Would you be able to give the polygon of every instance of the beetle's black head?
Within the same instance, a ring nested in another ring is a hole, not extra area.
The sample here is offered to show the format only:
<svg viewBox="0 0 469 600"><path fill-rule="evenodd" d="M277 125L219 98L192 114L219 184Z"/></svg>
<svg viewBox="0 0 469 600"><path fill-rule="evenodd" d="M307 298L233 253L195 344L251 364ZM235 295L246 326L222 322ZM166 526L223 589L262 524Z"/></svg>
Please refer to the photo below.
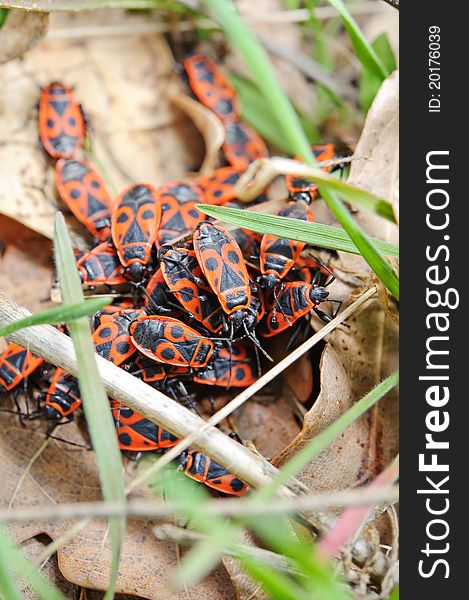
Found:
<svg viewBox="0 0 469 600"><path fill-rule="evenodd" d="M304 202L309 205L310 205L313 199L311 193L308 191L300 191L292 194L291 196L294 201L300 202L300 201Z"/></svg>
<svg viewBox="0 0 469 600"><path fill-rule="evenodd" d="M260 286L267 289L272 290L281 282L278 276L272 273L269 273L264 275L259 276L256 281Z"/></svg>
<svg viewBox="0 0 469 600"><path fill-rule="evenodd" d="M145 266L143 264L139 263L132 263L128 268L128 272L133 281L138 282L142 282L145 276L146 270Z"/></svg>
<svg viewBox="0 0 469 600"><path fill-rule="evenodd" d="M246 320L247 316L247 312L245 309L241 309L236 311L229 316L229 318L233 325L233 328L235 331L240 328L244 321Z"/></svg>
<svg viewBox="0 0 469 600"><path fill-rule="evenodd" d="M44 410L45 418L50 421L59 421L62 417L62 416L57 409L50 405L45 405Z"/></svg>
<svg viewBox="0 0 469 600"><path fill-rule="evenodd" d="M189 454L187 450L185 450L174 459L174 461L181 469L185 468L189 460Z"/></svg>
<svg viewBox="0 0 469 600"><path fill-rule="evenodd" d="M322 286L313 286L310 291L309 296L311 301L316 305L320 304L320 303L325 301L328 297L329 296L329 292Z"/></svg>

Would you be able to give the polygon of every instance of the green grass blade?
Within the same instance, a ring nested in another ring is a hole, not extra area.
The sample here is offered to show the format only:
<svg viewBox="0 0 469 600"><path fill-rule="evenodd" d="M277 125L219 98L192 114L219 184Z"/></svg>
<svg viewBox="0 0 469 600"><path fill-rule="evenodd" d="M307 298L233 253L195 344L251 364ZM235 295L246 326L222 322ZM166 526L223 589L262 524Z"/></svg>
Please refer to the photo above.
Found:
<svg viewBox="0 0 469 600"><path fill-rule="evenodd" d="M250 81L234 74L230 72L229 77L236 89L240 98L242 118L254 127L262 136L265 139L277 148L290 155L295 155L295 148L288 144L278 124L273 126L277 118L265 101L263 96L254 84ZM298 117L301 123L310 144L318 142L320 138L319 132L308 119L296 111Z"/></svg>
<svg viewBox="0 0 469 600"><path fill-rule="evenodd" d="M17 581L12 572L11 566L15 563L11 560L12 548L12 544L3 531L3 527L0 530L0 595L9 600L22 600L22 596L17 585Z"/></svg>
<svg viewBox="0 0 469 600"><path fill-rule="evenodd" d="M383 396L389 392L398 384L399 378L399 371L395 371L364 396L333 423L314 438L299 452L281 468L274 480L261 489L255 492L252 497L252 501L264 501L275 494L276 490L285 483L292 477L294 477L335 439L350 425L380 400Z"/></svg>
<svg viewBox="0 0 469 600"><path fill-rule="evenodd" d="M29 562L18 547L13 544L0 525L0 595L7 600L22 600L23 597L18 588L16 578L25 580L28 584L42 600L66 600L60 591L37 570L37 566ZM15 573L16 577L12 574Z"/></svg>
<svg viewBox="0 0 469 600"><path fill-rule="evenodd" d="M85 317L70 323L70 331L76 351L79 374L79 383L86 418L97 461L104 500L125 502L125 496L121 456L118 448L114 424L107 396L98 371L89 322ZM83 294L76 267L71 243L62 214L57 212L55 223L54 252L62 297L65 303L74 303L83 301ZM117 575L121 545L126 521L120 518L111 518L110 528L113 557L111 575L105 598L113 598Z"/></svg>
<svg viewBox="0 0 469 600"><path fill-rule="evenodd" d="M255 561L248 555L241 556L243 565L247 572L258 582L259 582L270 597L276 600L311 600L311 596L308 592L293 581L292 579L270 567L262 565Z"/></svg>
<svg viewBox="0 0 469 600"><path fill-rule="evenodd" d="M199 542L189 552L185 554L175 579L176 585L181 589L184 585L190 587L208 575L217 565L220 561L222 556L222 548L210 537L207 539Z"/></svg>
<svg viewBox="0 0 469 600"><path fill-rule="evenodd" d="M239 227L255 231L259 233L274 235L334 250L349 252L355 254L361 254L345 230L316 222L306 222L291 218L274 215L268 215L239 209L200 204L197 208L208 215ZM399 257L398 247L374 238L370 239L386 256Z"/></svg>
<svg viewBox="0 0 469 600"><path fill-rule="evenodd" d="M379 251L374 243L360 228L345 205L327 189L320 188L323 196L329 206L337 219L347 232L362 256L371 268L395 298L399 300L399 280L394 270Z"/></svg>
<svg viewBox="0 0 469 600"><path fill-rule="evenodd" d="M43 324L53 324L71 321L95 313L112 302L114 298L110 296L101 296L103 297L89 299L82 302L74 303L69 305L65 304L45 310L24 318L0 328L0 337L4 337L14 332L27 327Z"/></svg>
<svg viewBox="0 0 469 600"><path fill-rule="evenodd" d="M296 576L299 583L309 591L310 596L322 600L351 600L351 596L345 590L342 583L333 575L330 565L317 552L313 543L307 545L303 543L298 543L298 539L291 527L291 523L285 516L263 515L262 518L251 519L250 523L258 537L262 539L267 548L283 556L288 557L295 566L300 576Z"/></svg>
<svg viewBox="0 0 469 600"><path fill-rule="evenodd" d="M201 0L202 4L206 5L213 16L219 23L228 39L243 57L248 65L259 89L263 93L266 103L270 104L277 117L277 122L282 124L284 136L307 165L315 168L316 164L309 145L293 108L280 87L266 54L256 38L246 26L232 4L227 0ZM333 191L321 184L319 191L334 214L354 242L363 257L393 295L398 299L399 293L399 284L397 276L389 264L356 223L349 212Z"/></svg>
<svg viewBox="0 0 469 600"><path fill-rule="evenodd" d="M369 109L379 89L382 82L381 78L376 76L374 72L364 69L359 81L360 99L360 103L365 114ZM393 72L397 66L395 57L386 33L382 33L372 42L372 47L375 51L389 72Z"/></svg>
<svg viewBox="0 0 469 600"><path fill-rule="evenodd" d="M396 222L391 203L386 200L379 197L364 189L356 187L337 177L333 174L329 174L320 169L314 169L309 176L305 174L304 178L313 181L319 185L324 185L329 190L335 191L338 195L349 203L354 204L363 208L394 223Z"/></svg>
<svg viewBox="0 0 469 600"><path fill-rule="evenodd" d="M389 596L388 600L399 600L399 587L395 587L397 588L394 588Z"/></svg>
<svg viewBox="0 0 469 600"><path fill-rule="evenodd" d="M364 68L375 74L382 82L390 73L385 66L375 51L364 36L355 20L349 12L342 0L328 0L339 13L353 45L357 56L362 64Z"/></svg>
<svg viewBox="0 0 469 600"><path fill-rule="evenodd" d="M4 8L0 8L0 28L3 26L7 18L9 11L8 9Z"/></svg>
<svg viewBox="0 0 469 600"><path fill-rule="evenodd" d="M205 5L213 17L220 25L227 38L243 57L250 68L253 78L265 101L277 117L273 127L277 124L283 128L283 134L288 144L294 151L302 156L311 154L308 142L301 128L296 114L290 102L280 88L268 58L260 43L246 26L233 5L229 0L201 0L201 5Z"/></svg>
<svg viewBox="0 0 469 600"><path fill-rule="evenodd" d="M314 182L327 188L327 190L336 192L342 198L348 202L354 204L390 221L396 224L392 206L390 202L362 188L357 187L338 177L334 174L329 174L320 169L303 166L304 171L295 174L303 178ZM293 163L288 160L276 159L280 171L282 169L281 165L283 164L285 169L291 169Z"/></svg>

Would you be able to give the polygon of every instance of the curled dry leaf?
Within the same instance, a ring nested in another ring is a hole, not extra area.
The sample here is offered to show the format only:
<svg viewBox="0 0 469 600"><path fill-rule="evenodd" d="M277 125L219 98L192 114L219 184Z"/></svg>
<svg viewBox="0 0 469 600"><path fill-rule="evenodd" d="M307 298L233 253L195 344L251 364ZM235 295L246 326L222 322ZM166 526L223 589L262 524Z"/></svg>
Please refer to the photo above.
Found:
<svg viewBox="0 0 469 600"><path fill-rule="evenodd" d="M321 359L321 391L311 410L306 415L302 432L273 461L276 466L280 466L335 420L379 382L397 368L398 344L398 327L387 311L397 311L391 302L386 308L378 299L374 299L348 322L349 328L339 328L332 334ZM378 474L393 460L397 453L398 421L397 390L393 391L365 415L351 426L303 470L300 479L312 490L339 489L364 483ZM397 185L398 74L394 73L383 84L371 108L355 155L364 158L353 163L349 181L385 198L390 198ZM339 252L339 260L330 263L338 278L330 288L331 296L348 304L356 287L363 284L369 273L369 269L360 257ZM358 209L353 215L368 234L389 241L395 241L397 234L396 226L381 218Z"/></svg>
<svg viewBox="0 0 469 600"><path fill-rule="evenodd" d="M368 113L363 132L353 155L357 158L352 162L348 183L367 190L388 201L395 205L398 192L399 176L399 74L396 70L383 83ZM370 215L374 222L373 227L374 235L394 243L397 239L397 228L390 222L386 223L378 217Z"/></svg>
<svg viewBox="0 0 469 600"><path fill-rule="evenodd" d="M41 568L41 574L59 588L65 598L72 598L77 597L77 591L74 585L64 579L58 568L56 556L52 556ZM49 540L42 536L29 539L22 544L21 548L24 554L29 561L38 561L40 556L44 552ZM20 583L20 591L24 600L41 600L41 598L30 588L23 579ZM88 596L87 600L92 600ZM115 600L124 600L118 598Z"/></svg>
<svg viewBox="0 0 469 600"><path fill-rule="evenodd" d="M103 28L121 22L128 24L146 22L141 15L124 13L120 11L102 11L93 13L67 14L52 14L50 21L50 34L56 28L79 27L85 37L73 39L47 37L21 60L11 61L0 68L0 163L3 167L0 182L0 211L50 238L53 233L53 214L63 204L56 198L53 168L38 145L36 105L39 97L40 87L55 79L74 87L77 100L82 103L89 119L94 154L99 160L97 165L115 193L131 183L144 181L159 187L171 179L180 178L202 161L202 145L192 123L179 111L174 110L167 95L168 85L173 75L173 59L161 34L127 35L107 37L85 36L88 26ZM80 236L81 226L75 231L74 244L83 248L86 242Z"/></svg>
<svg viewBox="0 0 469 600"><path fill-rule="evenodd" d="M324 351L321 362L321 392L310 411L306 415L302 432L273 462L277 466L281 466L320 432L333 422L381 380L395 370L397 363L398 327L384 312L379 301L373 300L361 312L347 321L351 329L336 330ZM365 483L383 470L396 455L398 446L397 392L393 391L360 419L353 424L325 450L305 468L299 479L312 490L340 489Z"/></svg>
<svg viewBox="0 0 469 600"><path fill-rule="evenodd" d="M368 113L362 133L354 153L355 159L352 163L348 183L365 189L376 195L392 202L395 212L399 185L399 74L396 70L383 83ZM352 289L363 284L365 276L371 271L361 257L339 252L339 261L334 262L333 267L340 280L333 287L334 297L344 301ZM354 211L354 217L366 233L377 238L396 244L398 240L398 226L374 214L358 209Z"/></svg>
<svg viewBox="0 0 469 600"><path fill-rule="evenodd" d="M39 43L44 36L47 30L49 19L48 13L33 12L29 12L18 10L12 10L8 15L6 20L0 31L0 65L14 59L20 57Z"/></svg>
<svg viewBox="0 0 469 600"><path fill-rule="evenodd" d="M218 166L219 154L225 139L225 130L219 118L210 110L197 101L184 94L175 92L171 92L169 95L172 103L188 115L201 133L203 137L205 145L205 155L203 163L200 169L200 173L208 173L214 170Z"/></svg>

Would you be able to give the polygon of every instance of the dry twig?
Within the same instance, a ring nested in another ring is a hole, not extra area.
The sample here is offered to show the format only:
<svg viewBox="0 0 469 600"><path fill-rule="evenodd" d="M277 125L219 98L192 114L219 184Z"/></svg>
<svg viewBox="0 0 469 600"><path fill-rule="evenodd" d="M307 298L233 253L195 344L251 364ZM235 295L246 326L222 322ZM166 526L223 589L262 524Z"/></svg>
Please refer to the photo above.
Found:
<svg viewBox="0 0 469 600"><path fill-rule="evenodd" d="M200 507L200 511L207 514L231 517L247 516L254 517L259 515L304 512L319 509L364 505L369 506L381 502L395 502L398 497L398 485L384 490L367 486L362 488L304 495L289 499L278 499L263 503L253 503L247 499L223 499L211 500ZM185 505L174 501L133 499L126 503L90 502L79 502L41 507L36 506L0 510L0 522L8 523L15 522L27 522L32 520L47 521L70 519L81 517L91 518L124 516L129 517L167 517L183 510Z"/></svg>
<svg viewBox="0 0 469 600"><path fill-rule="evenodd" d="M285 556L255 546L251 546L244 544L237 544L230 547L221 548L221 552L225 555L237 558L248 555L258 562L269 566L281 572L291 573L297 576L302 575L292 560ZM190 529L178 527L170 524L164 524L154 528L153 533L158 540L167 541L171 541L181 545L190 546L209 539L206 535Z"/></svg>

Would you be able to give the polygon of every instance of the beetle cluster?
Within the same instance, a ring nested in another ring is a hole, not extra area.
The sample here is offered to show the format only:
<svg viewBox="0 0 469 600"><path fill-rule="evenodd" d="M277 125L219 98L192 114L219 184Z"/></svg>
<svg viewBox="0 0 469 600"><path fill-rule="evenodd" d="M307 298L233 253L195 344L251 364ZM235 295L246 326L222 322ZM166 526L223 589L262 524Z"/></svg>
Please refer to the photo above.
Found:
<svg viewBox="0 0 469 600"><path fill-rule="evenodd" d="M196 208L197 203L222 204L236 200L234 185L250 162L269 153L261 137L240 119L237 94L217 65L206 56L197 55L187 58L184 65L192 93L221 119L227 135L223 149L227 165L187 183L175 180L157 189L146 183L131 185L114 200L94 165L83 158L86 129L85 117L70 88L54 81L42 91L39 107L39 136L45 152L54 160L58 196L95 239L95 246L86 253L76 253L76 264L84 289L96 291L103 288L116 294L116 300L91 319L96 353L177 400L195 407L192 386L248 387L259 377L261 367L260 352L269 358L260 341L282 332L313 310L326 321L331 318L317 307L329 297L326 287L334 278L329 269L316 260L301 257L306 244L268 235L260 236L245 230L230 231L210 221ZM131 451L165 450L179 442L175 436L118 402L110 400L120 449ZM59 367L49 379L40 413L55 424L70 419L82 403L77 379ZM244 493L246 486L226 469L198 451L189 449L178 459L187 475L220 491L237 495ZM0 392L12 390L42 364L43 360L12 342L0 358ZM286 181L291 198L278 214L305 221L314 220L310 205L318 190L314 184L291 176ZM320 161L334 159L333 144L312 147Z"/></svg>

